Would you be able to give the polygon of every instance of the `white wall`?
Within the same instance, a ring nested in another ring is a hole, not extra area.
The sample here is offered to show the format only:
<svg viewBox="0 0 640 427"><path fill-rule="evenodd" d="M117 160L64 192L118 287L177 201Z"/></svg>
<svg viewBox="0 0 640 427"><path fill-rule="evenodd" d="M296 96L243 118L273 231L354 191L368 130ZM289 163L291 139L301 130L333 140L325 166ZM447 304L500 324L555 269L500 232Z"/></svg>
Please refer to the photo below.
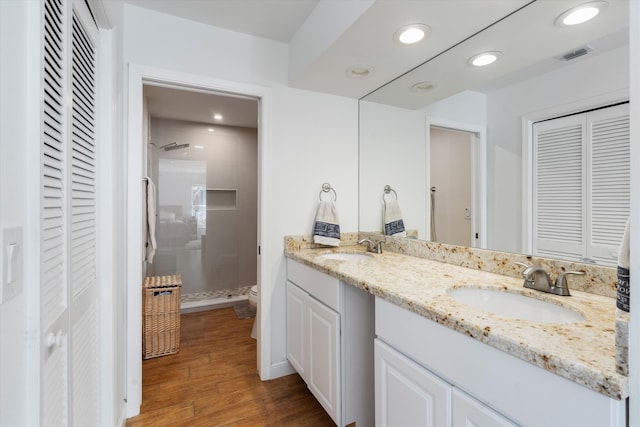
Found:
<svg viewBox="0 0 640 427"><path fill-rule="evenodd" d="M370 232L382 232L383 188L388 185L396 191L403 216L404 225L407 230L418 230L418 238L426 238L425 229L426 223L425 214L427 207L426 173L425 116L421 111L408 110L370 102L362 101L360 107L360 230ZM393 197L393 193L385 198Z"/></svg>
<svg viewBox="0 0 640 427"><path fill-rule="evenodd" d="M272 305L260 308L271 329L271 373L260 373L271 376L290 371L285 353L284 286L285 282L284 243L283 236L289 234L310 234L318 193L323 182L329 182L338 192L338 206L342 231L357 231L357 100L349 99L299 90L287 87L287 72L288 62L287 45L160 14L125 4L125 62L241 83L267 87L272 89L269 157L264 159L272 173L265 185L269 192L261 196L267 199L268 211L261 213L271 220L261 249L266 260L268 281L261 285Z"/></svg>
<svg viewBox="0 0 640 427"><path fill-rule="evenodd" d="M485 95L476 92L466 91L419 110L410 110L364 101L360 105L360 229L364 231L382 230L382 196L384 186L388 184L398 193L398 198L404 219L405 228L409 230L418 230L418 238L425 239L427 226L426 212L429 207L429 192L427 187L426 128L426 117L449 120L472 125L485 126Z"/></svg>
<svg viewBox="0 0 640 427"><path fill-rule="evenodd" d="M640 165L640 105L637 101L640 97L640 2L633 1L630 7L630 96L632 100L630 105L631 127L631 165ZM640 425L640 331L640 298L635 297L630 300L631 306L630 311L632 313L629 328L630 333L629 353L630 397L629 401L630 415L629 426ZM634 226L640 223L640 167L631 167L631 224L635 224L630 230L630 274L636 284L640 273L640 227Z"/></svg>
<svg viewBox="0 0 640 427"><path fill-rule="evenodd" d="M467 90L432 104L421 110L427 116L440 119L444 119L483 127L487 124L486 94L469 90Z"/></svg>
<svg viewBox="0 0 640 427"><path fill-rule="evenodd" d="M109 28L100 32L99 72L102 77L99 99L100 122L98 147L100 159L97 178L99 211L97 217L100 243L98 247L98 274L101 310L100 372L101 398L100 418L103 426L121 425L125 417L126 382L125 339L125 276L126 261L124 248L126 244L125 206L127 183L125 178L126 166L123 116L124 112L124 78L126 70L123 63L124 35L122 30L124 18L124 8L121 0L112 0L104 2L89 0L101 28Z"/></svg>
<svg viewBox="0 0 640 427"><path fill-rule="evenodd" d="M27 195L28 186L27 161L28 150L30 142L27 124L29 119L27 94L29 85L37 82L38 74L29 73L28 64L29 6L26 2L1 1L0 8L0 112L0 233L7 227L23 227L23 232L28 234ZM16 297L0 305L0 426L24 425L27 421L27 356L27 309L26 290ZM23 248L28 252L36 250L29 240L25 239ZM26 281L24 285L26 289L37 286L38 282ZM24 261L22 275L30 268L30 262ZM4 245L0 245L0 259L4 260ZM0 277L4 278L3 263L0 263Z"/></svg>
<svg viewBox="0 0 640 427"><path fill-rule="evenodd" d="M589 107L576 108L577 100L590 107L601 105L601 97L620 91L627 91L629 86L629 62L628 45L597 56L578 58L575 63L557 70L487 94L488 153L489 187L489 247L504 251L524 252L522 245L523 212L522 205L522 117L531 114L540 114L547 109L569 113L579 111Z"/></svg>

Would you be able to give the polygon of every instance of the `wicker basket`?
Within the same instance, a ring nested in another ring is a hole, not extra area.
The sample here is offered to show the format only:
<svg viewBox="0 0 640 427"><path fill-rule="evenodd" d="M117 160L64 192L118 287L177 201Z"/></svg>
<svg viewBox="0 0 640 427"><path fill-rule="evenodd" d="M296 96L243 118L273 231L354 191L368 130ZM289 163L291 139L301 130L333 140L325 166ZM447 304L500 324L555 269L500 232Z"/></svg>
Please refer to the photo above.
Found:
<svg viewBox="0 0 640 427"><path fill-rule="evenodd" d="M170 276L158 276L145 278L143 284L143 358L147 359L177 353L179 349L180 337L180 294L182 283L180 274Z"/></svg>

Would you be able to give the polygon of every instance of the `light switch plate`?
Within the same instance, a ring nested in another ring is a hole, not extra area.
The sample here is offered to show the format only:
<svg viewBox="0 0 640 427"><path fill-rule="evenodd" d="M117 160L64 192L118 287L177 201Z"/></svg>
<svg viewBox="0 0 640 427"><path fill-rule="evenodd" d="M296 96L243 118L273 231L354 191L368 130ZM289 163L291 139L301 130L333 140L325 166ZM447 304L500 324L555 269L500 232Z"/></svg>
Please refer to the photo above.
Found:
<svg viewBox="0 0 640 427"><path fill-rule="evenodd" d="M23 285L23 244L22 227L15 227L13 228L7 228L3 230L2 247L2 262L3 267L2 288L0 294L0 303L3 303L18 295L22 291Z"/></svg>

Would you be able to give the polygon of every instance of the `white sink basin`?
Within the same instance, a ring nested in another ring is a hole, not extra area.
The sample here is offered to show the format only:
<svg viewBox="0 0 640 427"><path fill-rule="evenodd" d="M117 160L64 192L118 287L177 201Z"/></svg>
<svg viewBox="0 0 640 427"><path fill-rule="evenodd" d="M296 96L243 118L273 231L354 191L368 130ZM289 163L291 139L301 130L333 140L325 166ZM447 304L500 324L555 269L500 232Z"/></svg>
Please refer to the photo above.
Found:
<svg viewBox="0 0 640 427"><path fill-rule="evenodd" d="M584 320L582 315L572 310L562 306L530 297L525 295L491 289L471 288L456 288L447 291L448 295L456 301L483 311L507 317L544 323L567 323L580 322Z"/></svg>
<svg viewBox="0 0 640 427"><path fill-rule="evenodd" d="M331 260L346 261L350 261L367 260L371 258L371 256L363 253L334 252L336 253L330 253L319 255L320 258Z"/></svg>

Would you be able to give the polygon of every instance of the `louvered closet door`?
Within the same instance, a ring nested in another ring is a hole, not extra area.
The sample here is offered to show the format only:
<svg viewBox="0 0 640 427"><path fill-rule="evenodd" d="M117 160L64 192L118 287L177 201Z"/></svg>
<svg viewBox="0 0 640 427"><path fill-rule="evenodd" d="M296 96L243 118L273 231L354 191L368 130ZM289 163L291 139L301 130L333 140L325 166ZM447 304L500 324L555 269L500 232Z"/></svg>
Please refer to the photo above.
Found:
<svg viewBox="0 0 640 427"><path fill-rule="evenodd" d="M630 157L629 112L628 103L534 124L534 254L572 260L591 260L599 264L615 266L617 262L617 253L630 211Z"/></svg>
<svg viewBox="0 0 640 427"><path fill-rule="evenodd" d="M41 426L98 426L98 347L96 272L95 144L96 140L96 31L84 4L61 0L45 0L43 4L44 16L43 70L42 197L41 334L42 338L41 385Z"/></svg>
<svg viewBox="0 0 640 427"><path fill-rule="evenodd" d="M586 204L585 151L583 144L586 133L586 125L584 116L572 116L534 124L533 170L534 218L534 254L565 259L580 260L586 242L583 232L587 221Z"/></svg>
<svg viewBox="0 0 640 427"><path fill-rule="evenodd" d="M594 259L598 264L617 265L617 256L627 220L630 214L630 131L629 104L625 104L591 112L587 116L588 130L591 142L590 183L591 206L590 213L590 236L588 257Z"/></svg>

